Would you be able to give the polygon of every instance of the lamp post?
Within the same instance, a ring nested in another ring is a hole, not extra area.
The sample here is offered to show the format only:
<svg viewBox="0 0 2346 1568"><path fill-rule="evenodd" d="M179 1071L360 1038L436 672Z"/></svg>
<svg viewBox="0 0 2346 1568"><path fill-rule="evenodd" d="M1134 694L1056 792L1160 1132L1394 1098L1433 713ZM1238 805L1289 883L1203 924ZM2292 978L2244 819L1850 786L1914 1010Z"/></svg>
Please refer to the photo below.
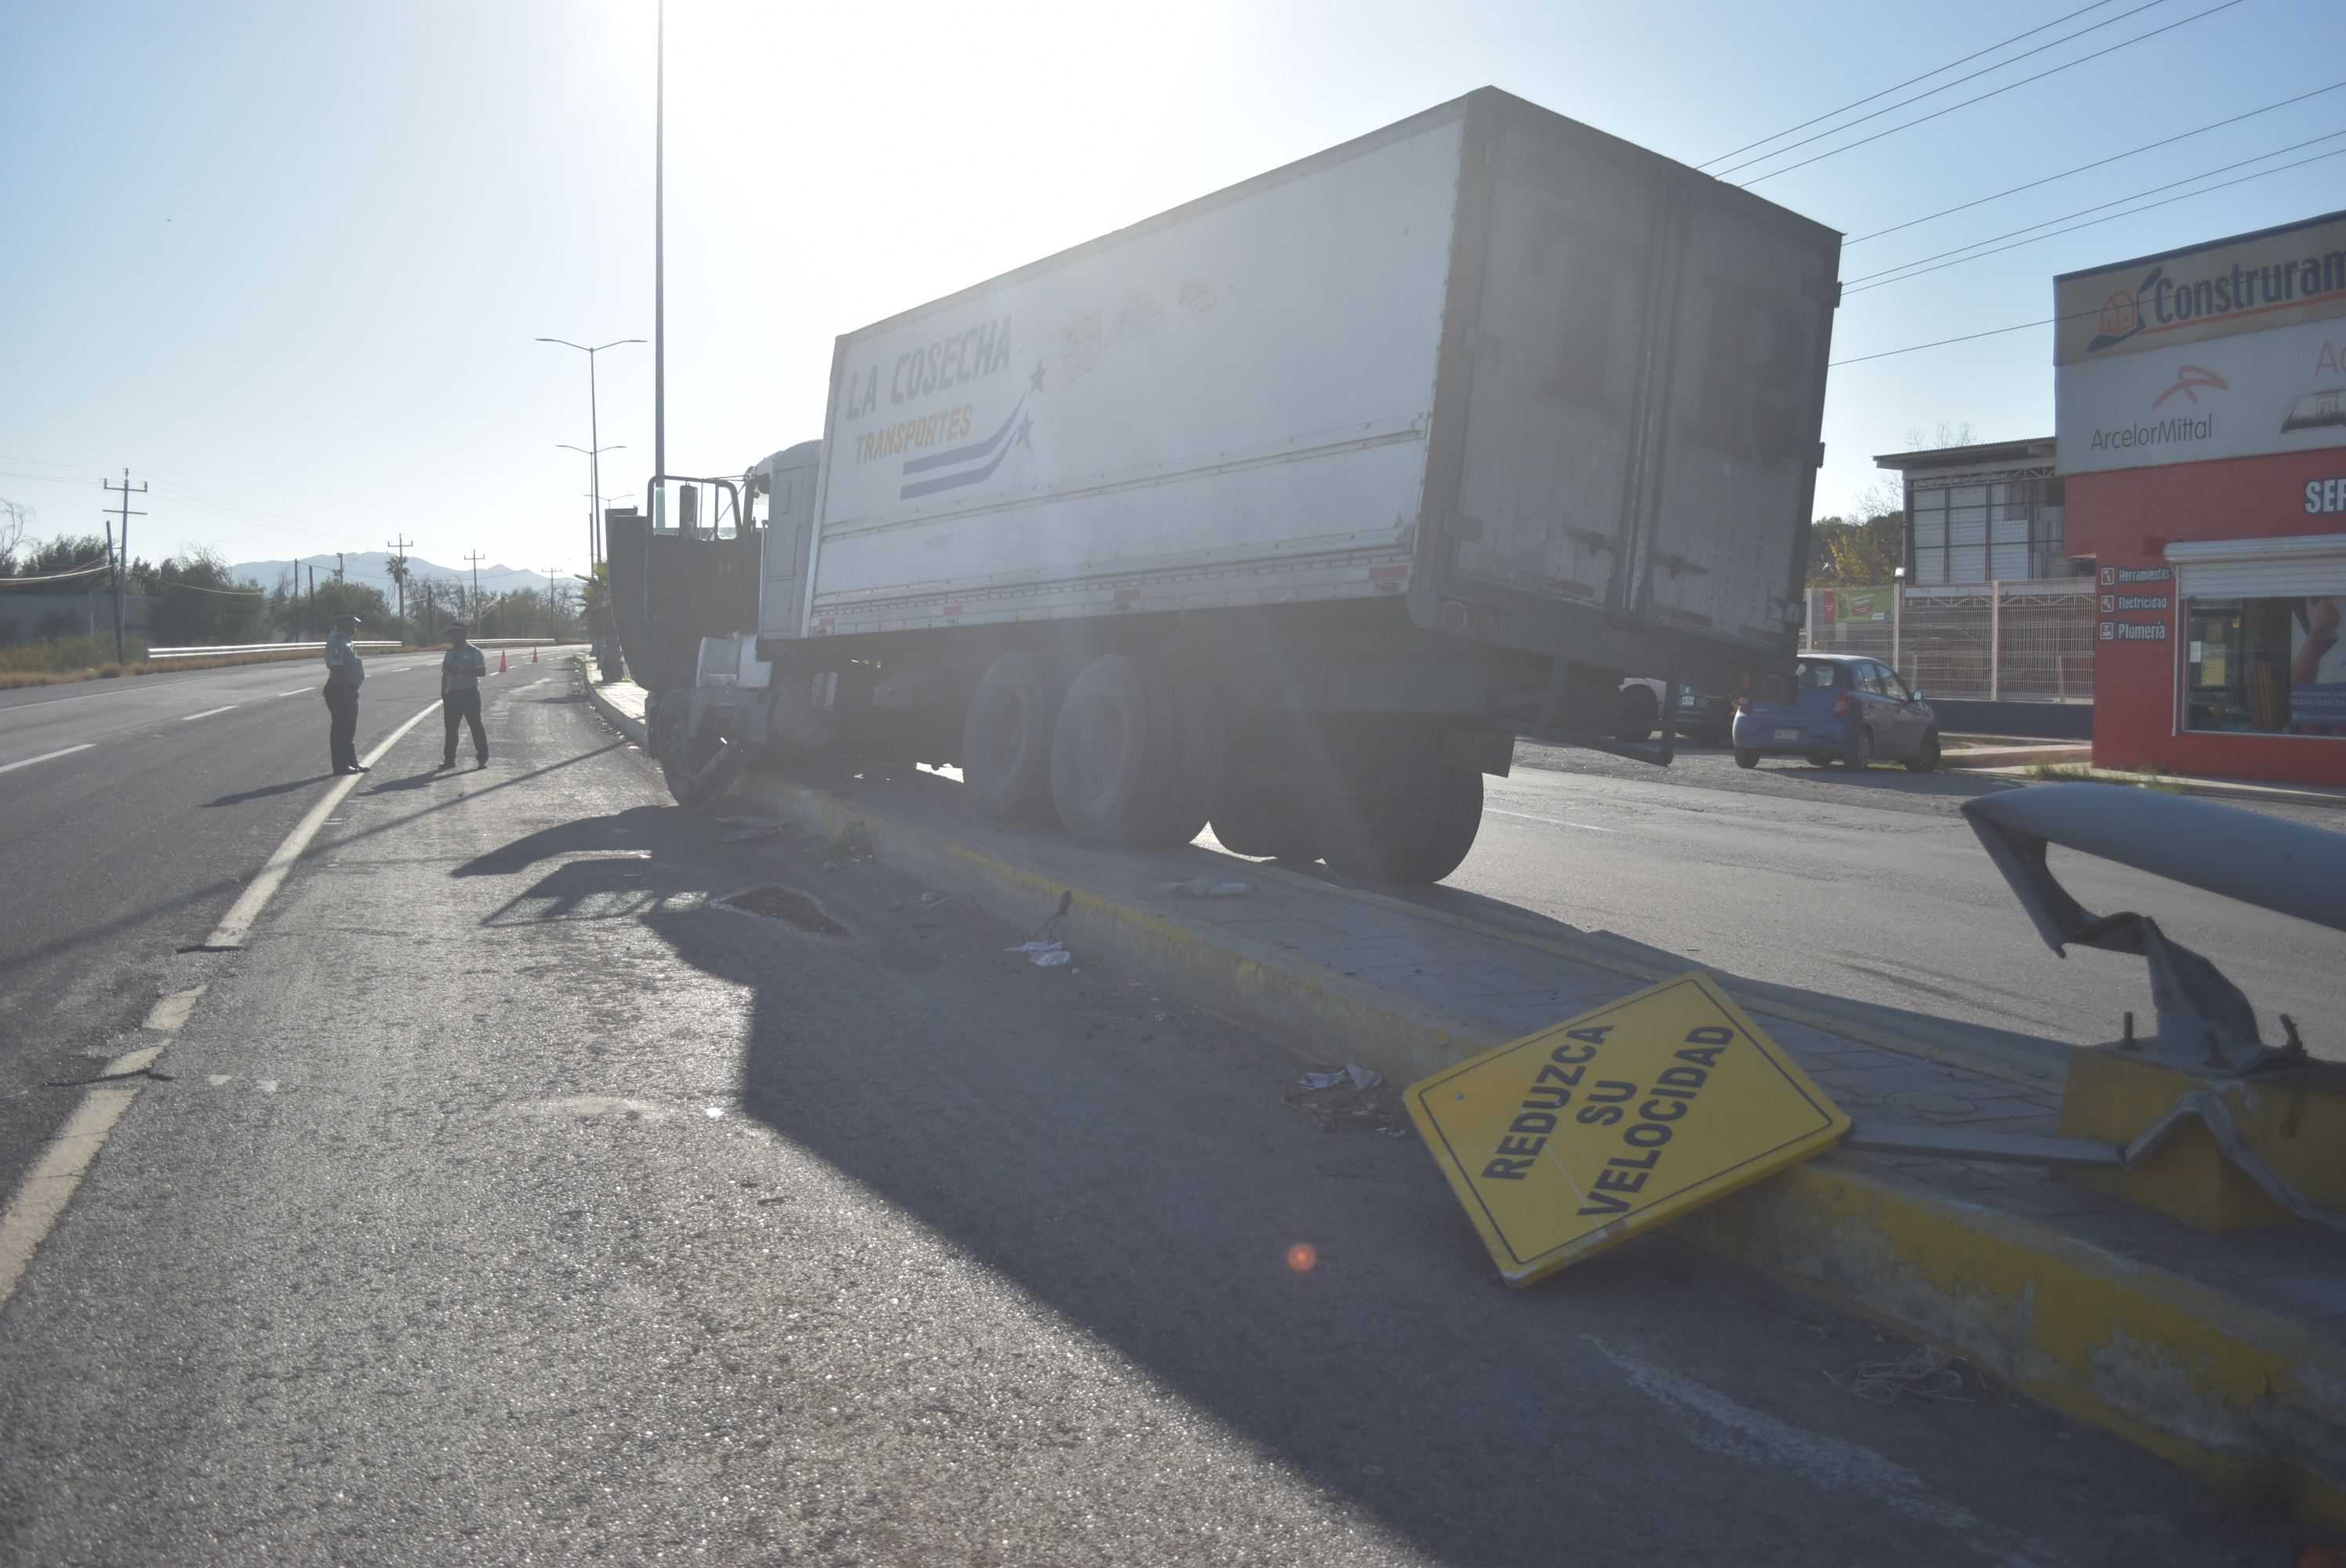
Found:
<svg viewBox="0 0 2346 1568"><path fill-rule="evenodd" d="M589 456L593 489L590 494L589 542L590 545L589 566L590 572L598 558L600 517L599 456L602 452L625 450L624 443L590 449L578 447L574 444L556 443L556 448L569 450Z"/></svg>
<svg viewBox="0 0 2346 1568"><path fill-rule="evenodd" d="M590 448L589 452L596 501L589 529L590 566L600 558L600 504L599 463L596 456L601 450L617 450L599 446L598 405L595 370L595 356L607 348L645 341L638 339L616 340L600 345L590 346L552 337L539 337L535 341L576 348L588 355L590 376Z"/></svg>

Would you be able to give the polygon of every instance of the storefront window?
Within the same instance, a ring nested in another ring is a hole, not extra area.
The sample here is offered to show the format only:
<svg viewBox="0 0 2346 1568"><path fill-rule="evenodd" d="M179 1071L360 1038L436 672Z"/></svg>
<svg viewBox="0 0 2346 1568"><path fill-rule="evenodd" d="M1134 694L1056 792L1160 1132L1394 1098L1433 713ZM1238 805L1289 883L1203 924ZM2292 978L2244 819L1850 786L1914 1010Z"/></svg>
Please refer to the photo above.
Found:
<svg viewBox="0 0 2346 1568"><path fill-rule="evenodd" d="M2235 599L2193 599L2187 603L2186 728L2199 730L2346 737L2346 636L2341 636L2346 600L2335 597L2260 597Z"/></svg>

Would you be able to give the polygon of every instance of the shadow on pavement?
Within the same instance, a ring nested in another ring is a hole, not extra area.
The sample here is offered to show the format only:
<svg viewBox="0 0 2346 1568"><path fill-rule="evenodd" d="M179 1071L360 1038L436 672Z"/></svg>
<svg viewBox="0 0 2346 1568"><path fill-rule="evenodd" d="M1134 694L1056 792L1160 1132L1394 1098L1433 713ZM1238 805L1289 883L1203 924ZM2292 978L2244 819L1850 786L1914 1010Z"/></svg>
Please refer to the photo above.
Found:
<svg viewBox="0 0 2346 1568"><path fill-rule="evenodd" d="M708 820L649 806L536 831L463 864L452 875L514 874L562 859L500 913L640 918L684 962L750 995L739 1079L747 1114L914 1218L1054 1315L1095 1337L1188 1406L1451 1562L1551 1561L1562 1507L1606 1534L1631 1532L1637 1512L1700 1490L1678 1422L1658 1420L1606 1359L1655 1340L1717 1341L1719 1289L1748 1291L1746 1325L1688 1373L1729 1386L1754 1380L1794 1333L1801 1354L1846 1354L1749 1278L1664 1245L1626 1247L1529 1295L1504 1289L1414 1140L1302 1127L1279 1104L1297 1064L1273 1044L1160 1004L1147 987L1092 966L1038 971L1003 952L1019 934L969 909L923 910L914 884L875 866L823 865L824 849L803 841L741 850ZM705 900L755 879L816 892L856 935L841 941L707 908ZM1943 1412L1906 1434L1953 1473L2012 1413ZM1748 1540L1808 1539L1832 1560L1790 1495L1737 1519ZM1560 1504L1560 1476L1584 1463L1596 1475L1656 1477L1635 1496L1588 1493ZM1847 1401L1802 1388L1777 1413L1820 1425L1859 1419ZM1056 1369L1029 1371L1058 1399ZM1290 1262L1300 1243L1317 1250L1309 1268ZM574 858L649 850L648 860Z"/></svg>
<svg viewBox="0 0 2346 1568"><path fill-rule="evenodd" d="M337 775L330 773L285 781L222 796L203 803L206 809L235 806L291 792L315 784L329 781Z"/></svg>

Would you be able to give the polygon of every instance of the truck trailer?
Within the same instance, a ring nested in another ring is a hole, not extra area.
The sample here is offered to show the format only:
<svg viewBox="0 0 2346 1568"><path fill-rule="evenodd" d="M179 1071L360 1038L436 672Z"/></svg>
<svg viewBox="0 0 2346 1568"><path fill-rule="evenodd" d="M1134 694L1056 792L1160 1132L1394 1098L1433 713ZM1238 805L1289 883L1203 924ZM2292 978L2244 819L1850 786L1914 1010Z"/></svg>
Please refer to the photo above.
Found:
<svg viewBox="0 0 2346 1568"><path fill-rule="evenodd" d="M1616 728L1625 673L1728 695L1783 696L1798 633L1839 255L1838 233L1709 176L1489 88L836 339L824 432L720 479L655 475L644 507L607 516L613 606L627 662L647 689L650 742L680 802L708 803L747 759L831 757L956 765L978 809L1124 848L1185 843L1207 824L1233 853L1327 861L1358 879L1419 883L1447 876L1474 840L1486 775L1506 775L1519 735L1595 746ZM1652 761L1671 758L1670 701Z"/></svg>

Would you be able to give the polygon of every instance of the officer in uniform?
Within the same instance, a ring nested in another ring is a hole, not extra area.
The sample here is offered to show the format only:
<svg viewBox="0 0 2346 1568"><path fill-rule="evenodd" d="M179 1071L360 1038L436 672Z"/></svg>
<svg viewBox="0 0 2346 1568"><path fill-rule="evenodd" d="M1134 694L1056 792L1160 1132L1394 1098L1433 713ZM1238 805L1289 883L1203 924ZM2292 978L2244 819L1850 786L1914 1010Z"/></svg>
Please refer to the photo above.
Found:
<svg viewBox="0 0 2346 1568"><path fill-rule="evenodd" d="M479 682L487 673L484 653L467 641L468 626L460 621L450 626L451 647L444 657L441 686L444 723L444 769L454 767L459 722L468 720L478 768L486 768L489 750L483 721Z"/></svg>
<svg viewBox="0 0 2346 1568"><path fill-rule="evenodd" d="M363 663L352 646L352 635L362 624L356 614L340 616L328 639L323 658L329 673L322 695L330 712L330 746L332 771L338 775L365 772L369 769L358 761L354 742L361 687L364 677Z"/></svg>

